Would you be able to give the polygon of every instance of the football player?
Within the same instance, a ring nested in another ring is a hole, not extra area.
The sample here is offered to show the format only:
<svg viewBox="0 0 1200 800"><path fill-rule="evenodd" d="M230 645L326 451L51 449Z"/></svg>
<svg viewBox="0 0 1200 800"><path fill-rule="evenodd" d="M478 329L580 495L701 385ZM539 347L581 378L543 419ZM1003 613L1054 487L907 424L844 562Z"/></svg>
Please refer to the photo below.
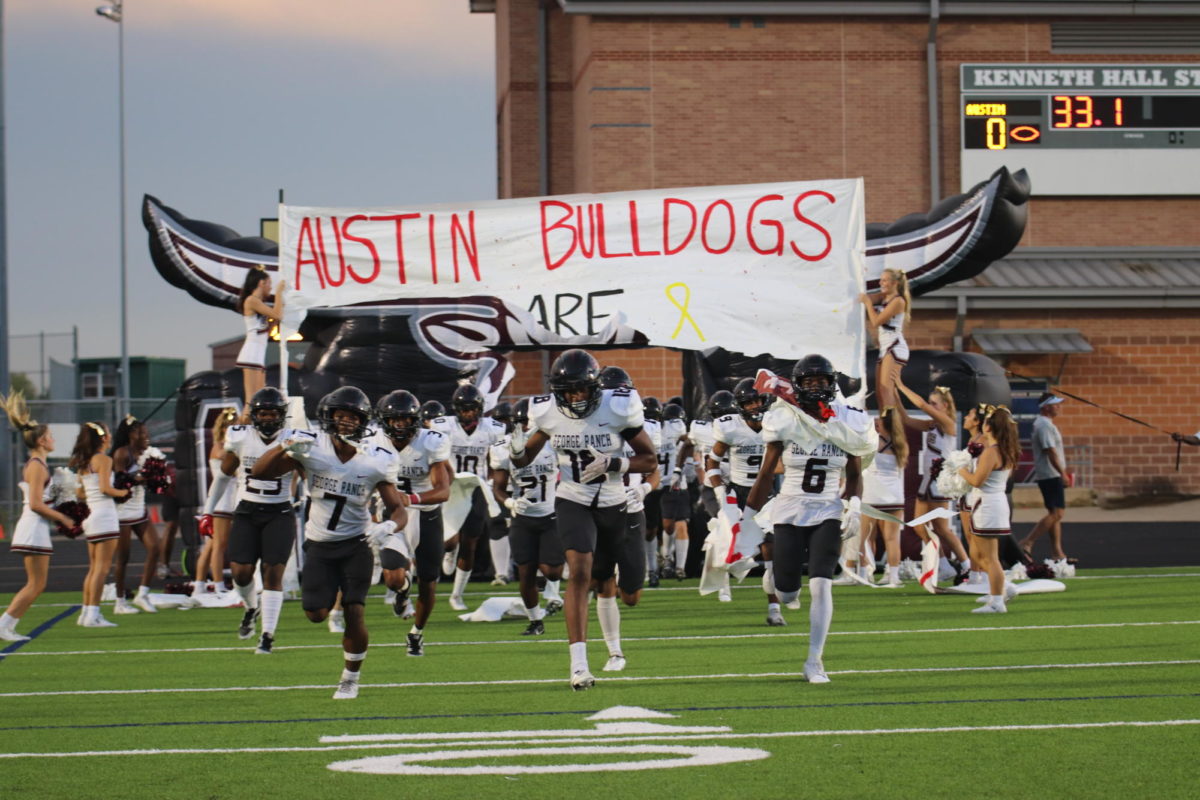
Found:
<svg viewBox="0 0 1200 800"><path fill-rule="evenodd" d="M383 433L397 456L395 481L396 489L407 497L410 513L407 527L386 537L380 550L380 559L386 585L397 594L393 599L393 611L398 618L403 616L409 592L409 553L415 553L418 595L412 627L407 636L407 655L423 656L423 630L434 606L444 541L441 506L448 498L452 474L450 466L450 441L441 431L421 427L421 407L417 398L407 390L396 390L382 397L375 408Z"/></svg>
<svg viewBox="0 0 1200 800"><path fill-rule="evenodd" d="M293 474L289 471L267 480L253 477L253 469L263 454L275 445L283 428L288 403L282 392L275 387L266 387L253 394L248 411L250 425L230 425L224 439L225 451L214 479L210 500L223 495L229 483L236 480L237 503L233 516L228 550L235 589L242 599L245 611L238 629L239 639L254 637L256 618L261 617L262 629L256 650L256 654L271 654L283 599L283 574L295 541L295 519L291 502ZM253 576L261 559L262 579L261 608ZM200 523L201 531L212 526L211 508L207 505Z"/></svg>
<svg viewBox="0 0 1200 800"><path fill-rule="evenodd" d="M344 615L344 667L334 699L352 699L358 696L360 670L368 647L369 637L364 618L364 606L372 578L374 558L366 537L370 522L368 503L374 491L378 491L390 519L374 530L383 536L407 525L409 499L393 485L396 455L384 447L363 443L372 409L366 394L356 387L346 385L326 395L317 406L320 431L297 430L285 432L278 443L261 455L251 471L251 478L266 482L302 467L311 499L305 530L305 560L301 578L303 608L310 622L325 622L340 592Z"/></svg>
<svg viewBox="0 0 1200 800"><path fill-rule="evenodd" d="M662 498L664 486L661 480L661 469L657 468L660 473L660 481L658 487L650 491L644 501L644 512L647 518L646 551L649 586L656 588L659 584L660 567L659 562L659 549L660 533L664 534L664 539L671 533L662 529ZM644 427L654 446L657 460L661 458L659 452L662 445L662 405L656 397L647 397L642 400L643 405ZM673 558L663 560L661 572L669 578L673 574Z"/></svg>
<svg viewBox="0 0 1200 800"><path fill-rule="evenodd" d="M472 473L486 483L488 479L488 451L507 434L504 424L494 419L483 416L484 396L478 388L468 383L457 387L452 396L451 403L453 414L435 419L431 426L448 437L451 445L452 466L457 473ZM482 489L477 488L471 495L471 510L457 532L443 545L448 553L457 548L458 554L449 604L453 610L464 611L467 607L462 595L473 571L476 550L479 540L488 529L489 514ZM507 571L507 564L495 566L498 571Z"/></svg>
<svg viewBox="0 0 1200 800"><path fill-rule="evenodd" d="M718 390L711 395L706 405L709 418L693 420L689 426L688 441L690 448L689 455L696 460L698 474L702 477L700 496L702 505L710 517L715 517L720 509L713 486L708 480L706 460L715 442L713 431L714 421L723 416L739 413L732 392L725 390ZM729 475L728 459L719 459L721 481L727 482Z"/></svg>
<svg viewBox="0 0 1200 800"><path fill-rule="evenodd" d="M513 556L517 564L520 593L530 622L522 635L543 635L545 611L539 605L536 579L539 569L549 583L560 581L565 560L562 541L557 529L554 507L558 463L557 456L551 447L544 447L532 462L522 467L513 467L507 437L490 451L494 494L498 500L512 515L510 534ZM513 424L526 433L529 423L529 399L525 398L517 402L513 412Z"/></svg>
<svg viewBox="0 0 1200 800"><path fill-rule="evenodd" d="M727 458L730 472L728 487L735 493L739 508L744 508L763 462L764 445L762 435L762 424L764 416L774 399L772 395L760 393L755 387L753 378L745 378L735 386L733 393L736 412L715 418L713 424L714 443L706 464L706 477L719 503L724 504L727 490L720 469L720 461ZM768 601L766 621L769 626L786 626L774 584L773 557L773 535L768 531L761 546L764 570L762 585Z"/></svg>
<svg viewBox="0 0 1200 800"><path fill-rule="evenodd" d="M875 454L878 438L868 414L835 401L837 389L833 364L823 356L814 354L797 361L791 377L799 408L785 402L773 403L762 420L762 436L766 451L745 505L741 525L753 533L759 529L754 517L768 497L778 463L785 465L783 483L772 509L775 586L784 603L799 597L802 565L807 562L810 581L810 633L808 657L803 668L803 679L812 683L829 683L823 664L823 650L833 614L831 582L840 554L844 529L849 538L857 534L861 521L861 459ZM843 497L849 501L843 518Z"/></svg>
<svg viewBox="0 0 1200 800"><path fill-rule="evenodd" d="M586 647L588 597L594 552L616 561L626 531L624 473L632 471L646 473L655 469L656 459L653 446L643 427L644 417L638 394L632 389L603 390L599 384L599 366L594 358L584 350L572 349L561 354L551 367L550 381L551 394L535 397L530 403L530 432L527 438L515 429L510 442L511 462L516 468L530 464L548 443L558 453L560 478L555 508L570 575L565 606L571 662L571 687L576 690L589 689L595 681L588 666ZM622 454L627 441L635 454L627 459Z"/></svg>
<svg viewBox="0 0 1200 800"><path fill-rule="evenodd" d="M663 532L668 541L667 560L673 563L673 574L679 580L686 578L686 563L689 544L688 522L691 516L691 498L682 477L682 468L679 463L679 451L686 441L687 425L682 406L670 402L662 411L661 441L658 448L659 474L660 483L666 486L660 498Z"/></svg>

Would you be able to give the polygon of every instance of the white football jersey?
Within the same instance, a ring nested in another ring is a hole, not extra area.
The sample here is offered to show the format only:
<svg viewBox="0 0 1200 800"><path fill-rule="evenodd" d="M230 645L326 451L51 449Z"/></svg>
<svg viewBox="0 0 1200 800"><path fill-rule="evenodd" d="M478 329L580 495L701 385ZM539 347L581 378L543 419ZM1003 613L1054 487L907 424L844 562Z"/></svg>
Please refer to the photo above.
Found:
<svg viewBox="0 0 1200 800"><path fill-rule="evenodd" d="M405 494L427 492L433 489L431 475L432 465L451 460L451 452L450 439L443 432L431 429L420 428L401 451L381 430L372 437L371 443L392 451L396 457L396 467L395 484L398 490ZM438 504L426 504L413 507L426 510L435 508Z"/></svg>
<svg viewBox="0 0 1200 800"><path fill-rule="evenodd" d="M481 418L473 431L469 432L463 429L457 417L451 415L433 419L432 428L441 432L450 439L451 465L456 473L473 473L488 482L488 456L490 448L508 433L504 424L490 417Z"/></svg>
<svg viewBox="0 0 1200 800"><path fill-rule="evenodd" d="M258 459L280 439L281 430L265 442L253 425L232 425L227 430L224 444L225 450L237 456L239 460L239 471L237 477L236 502L246 501L263 504L287 503L291 501L291 488L293 473L289 472L277 478L263 479L251 477L251 472Z"/></svg>
<svg viewBox="0 0 1200 800"><path fill-rule="evenodd" d="M559 496L580 504L607 507L624 505L626 499L622 476L609 473L587 485L580 483L581 473L594 458L594 454L621 456L625 442L622 431L640 431L645 421L640 397L634 389L620 388L603 391L597 407L588 417L577 419L563 414L551 394L532 398L529 409L530 434L540 430L546 435L559 460Z"/></svg>
<svg viewBox="0 0 1200 800"><path fill-rule="evenodd" d="M711 456L715 440L714 431L714 422L706 420L694 420L690 425L688 437L692 444L699 463L698 469L701 475L707 472L706 459L710 456L717 460L715 456ZM728 483L731 477L731 468L727 457L722 457L719 461L719 466L722 481ZM704 479L702 483L707 485L708 481Z"/></svg>
<svg viewBox="0 0 1200 800"><path fill-rule="evenodd" d="M681 439L687 435L687 428L685 423L678 419L661 422L661 440L656 446L660 478L665 484L670 482L676 463L676 456Z"/></svg>
<svg viewBox="0 0 1200 800"><path fill-rule="evenodd" d="M369 521L368 503L378 484L395 480L396 456L394 452L373 442L364 442L351 458L344 462L338 457L329 434L324 432L296 431L295 435L312 437L314 443L306 452L291 456L304 467L310 498L305 533L306 539L317 541L338 541L364 535Z"/></svg>
<svg viewBox="0 0 1200 800"><path fill-rule="evenodd" d="M508 439L507 437L491 449L491 469L496 470L505 470L508 474L508 489L513 498L523 498L531 503L522 515L532 517L544 517L554 513L558 465L558 456L548 444L542 448L532 463L522 467L512 466Z"/></svg>
<svg viewBox="0 0 1200 800"><path fill-rule="evenodd" d="M635 487L639 486L646 481L646 475L635 472L626 472L623 477L623 484L627 487ZM635 501L627 499L626 508L626 512L631 514L644 511L644 501L640 498ZM631 446L627 442L622 452L623 457L632 458L635 454ZM647 420L647 425L651 422Z"/></svg>
<svg viewBox="0 0 1200 800"><path fill-rule="evenodd" d="M843 510L841 498L843 474L850 456L846 451L821 436L820 423L810 426L798 419L799 412L785 403L772 404L764 418L762 436L764 443L782 442L784 446L782 458L785 470L783 482L772 513L772 522L810 527L831 518L840 518ZM873 450L875 441L873 420L863 412L835 402L832 406L835 415L831 422L843 422L845 427L862 432L862 437Z"/></svg>
<svg viewBox="0 0 1200 800"><path fill-rule="evenodd" d="M730 469L730 482L745 487L753 486L762 463L765 448L761 432L753 430L740 414L731 414L720 417L712 423L714 439L726 445L726 455Z"/></svg>

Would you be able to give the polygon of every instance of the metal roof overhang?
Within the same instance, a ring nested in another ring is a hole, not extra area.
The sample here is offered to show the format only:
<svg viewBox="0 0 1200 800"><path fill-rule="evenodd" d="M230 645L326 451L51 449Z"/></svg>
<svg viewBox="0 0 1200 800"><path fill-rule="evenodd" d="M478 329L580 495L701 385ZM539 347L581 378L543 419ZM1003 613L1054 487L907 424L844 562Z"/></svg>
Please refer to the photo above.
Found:
<svg viewBox="0 0 1200 800"><path fill-rule="evenodd" d="M1092 352L1093 348L1077 329L976 329L969 334L978 347L989 355L1067 354Z"/></svg>
<svg viewBox="0 0 1200 800"><path fill-rule="evenodd" d="M742 0L738 2L726 0L557 0L559 7L568 14L643 16L647 15L788 16L913 16L928 17L933 6L942 18L956 16L1071 16L1076 15L1101 16L1185 16L1200 15L1200 3L1189 0L945 0L941 3L912 0L872 0L832 2L827 0ZM494 2L472 1L472 10L494 10Z"/></svg>

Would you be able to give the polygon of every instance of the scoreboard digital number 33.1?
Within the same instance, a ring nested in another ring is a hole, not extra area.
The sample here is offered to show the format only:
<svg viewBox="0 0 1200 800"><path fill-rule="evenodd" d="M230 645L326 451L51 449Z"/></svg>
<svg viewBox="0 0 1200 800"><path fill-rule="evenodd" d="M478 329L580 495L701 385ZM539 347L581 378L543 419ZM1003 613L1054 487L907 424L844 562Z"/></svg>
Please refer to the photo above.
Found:
<svg viewBox="0 0 1200 800"><path fill-rule="evenodd" d="M1200 195L1200 63L1183 65L971 64L961 66L960 100L962 188L963 192L1002 166L1029 171L1034 195Z"/></svg>

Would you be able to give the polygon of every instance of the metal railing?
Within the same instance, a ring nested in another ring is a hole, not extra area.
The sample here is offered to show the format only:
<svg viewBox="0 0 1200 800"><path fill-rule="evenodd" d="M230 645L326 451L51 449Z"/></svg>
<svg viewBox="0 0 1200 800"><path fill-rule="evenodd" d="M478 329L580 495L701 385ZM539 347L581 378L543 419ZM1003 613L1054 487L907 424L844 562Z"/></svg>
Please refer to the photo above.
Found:
<svg viewBox="0 0 1200 800"><path fill-rule="evenodd" d="M113 430L120 421L118 397L75 400L30 400L28 403L32 416L40 422L50 424L80 424L88 421L105 423ZM174 419L176 402L173 398L132 398L129 401L131 415L146 421L153 444L161 447L160 441L173 446L174 436Z"/></svg>

